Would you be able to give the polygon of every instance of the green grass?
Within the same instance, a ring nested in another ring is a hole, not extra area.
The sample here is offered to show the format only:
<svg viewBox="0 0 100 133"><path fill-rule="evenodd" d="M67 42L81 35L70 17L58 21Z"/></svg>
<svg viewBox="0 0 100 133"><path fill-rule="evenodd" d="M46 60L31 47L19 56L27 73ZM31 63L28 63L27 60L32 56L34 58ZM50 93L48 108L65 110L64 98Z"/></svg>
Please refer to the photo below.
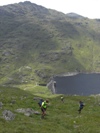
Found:
<svg viewBox="0 0 100 133"><path fill-rule="evenodd" d="M40 97L39 93L38 92L36 96L36 90L28 90L29 85L26 90L21 89L9 87L0 87L0 102L4 103L3 104L3 108L0 111L0 133L32 133L30 132L39 133L66 133L99 133L100 131L100 108L99 104L100 100L100 97L88 96L71 96L63 95L64 97L64 103L62 103L60 99L60 95L47 95L51 93L44 87L41 88L41 92L45 92L44 96L42 93L41 97L45 99L48 98L50 102L49 105L45 119L41 119L41 115L36 115L34 114L29 117L24 115L25 114L18 113L14 110L21 108L31 108L41 113L41 111L38 105L36 100L32 100L36 97ZM16 114L15 119L11 121L7 121L2 118L2 112L5 110L9 110ZM80 100L84 101L85 105L84 109L83 109L81 114L78 114L78 109L79 105L78 104L79 100ZM11 104L12 99L16 101L15 104ZM40 89L38 86L35 88Z"/></svg>

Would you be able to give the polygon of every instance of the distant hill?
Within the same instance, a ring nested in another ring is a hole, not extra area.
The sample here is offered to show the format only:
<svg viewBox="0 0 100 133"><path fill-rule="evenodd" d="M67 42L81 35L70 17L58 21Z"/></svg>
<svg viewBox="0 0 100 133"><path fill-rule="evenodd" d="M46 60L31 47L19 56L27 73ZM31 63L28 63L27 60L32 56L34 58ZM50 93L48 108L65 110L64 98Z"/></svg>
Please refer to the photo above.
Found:
<svg viewBox="0 0 100 133"><path fill-rule="evenodd" d="M48 9L30 2L26 1L27 2L21 2L17 4L13 4L0 7L0 84L7 84L7 85L11 84L36 83L34 82L43 83L47 83L52 76L59 74L70 72L99 72L100 70L100 20L90 19L87 18L74 13L66 14L53 10Z"/></svg>
<svg viewBox="0 0 100 133"><path fill-rule="evenodd" d="M66 16L74 18L81 18L84 17L80 15L75 13L67 13Z"/></svg>

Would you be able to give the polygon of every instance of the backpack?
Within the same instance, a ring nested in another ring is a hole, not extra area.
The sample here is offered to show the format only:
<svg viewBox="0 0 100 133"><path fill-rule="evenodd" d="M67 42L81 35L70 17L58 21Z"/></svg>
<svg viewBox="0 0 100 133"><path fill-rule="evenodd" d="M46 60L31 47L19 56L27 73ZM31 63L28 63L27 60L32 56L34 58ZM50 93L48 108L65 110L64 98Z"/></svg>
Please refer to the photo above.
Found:
<svg viewBox="0 0 100 133"><path fill-rule="evenodd" d="M39 99L41 100L38 102L38 104L41 108L42 102L44 102L44 100L43 99Z"/></svg>
<svg viewBox="0 0 100 133"><path fill-rule="evenodd" d="M84 103L82 101L80 104L80 108L83 108L84 107Z"/></svg>

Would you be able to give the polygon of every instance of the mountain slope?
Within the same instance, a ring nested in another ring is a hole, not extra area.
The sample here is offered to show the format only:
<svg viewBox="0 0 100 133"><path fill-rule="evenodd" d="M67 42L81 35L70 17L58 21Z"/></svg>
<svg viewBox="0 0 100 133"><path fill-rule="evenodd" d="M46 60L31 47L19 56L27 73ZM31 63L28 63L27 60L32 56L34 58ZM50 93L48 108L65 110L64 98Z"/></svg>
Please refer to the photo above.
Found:
<svg viewBox="0 0 100 133"><path fill-rule="evenodd" d="M99 133L100 131L100 105L99 107L100 100L100 96L90 96L86 97L82 96L71 96L63 95L64 97L64 103L62 103L62 102L59 95L53 95L52 94L50 98L48 94L47 96L48 97L40 97L44 99L49 98L49 105L46 112L47 114L45 117L45 119L41 119L41 111L39 106L38 105L39 98L38 93L35 95L31 95L35 93L33 92L29 93L29 92L21 90L18 88L4 87L0 87L0 91L1 95L0 100L0 133L32 133L30 132L39 133L49 133L53 132L58 133L66 133L64 132L71 133L76 133L80 132L91 133ZM82 114L78 114L78 111L77 111L79 107L78 103L80 99L85 103L85 105L81 113ZM11 118L13 112L14 118L15 119L9 119L7 118ZM39 112L39 114L35 114L31 111ZM43 92L45 92L43 90L40 92ZM22 111L26 110L26 112ZM8 112L8 115L7 113L3 112ZM10 115L9 113L10 110Z"/></svg>
<svg viewBox="0 0 100 133"><path fill-rule="evenodd" d="M10 5L0 7L0 84L12 84L29 83L33 83L37 81L39 83L47 83L50 77L57 74L76 71L81 72L91 72L95 71L96 72L100 71L100 46L99 44L100 40L99 36L100 36L100 20L93 20L83 17L70 17L67 15L57 11L48 9L26 1L26 2Z"/></svg>

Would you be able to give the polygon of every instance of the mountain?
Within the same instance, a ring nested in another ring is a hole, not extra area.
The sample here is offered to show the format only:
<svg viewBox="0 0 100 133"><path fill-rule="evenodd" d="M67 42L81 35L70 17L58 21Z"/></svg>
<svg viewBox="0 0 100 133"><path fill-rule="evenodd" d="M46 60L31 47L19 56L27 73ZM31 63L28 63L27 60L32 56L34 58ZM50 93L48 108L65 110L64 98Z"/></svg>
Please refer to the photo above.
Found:
<svg viewBox="0 0 100 133"><path fill-rule="evenodd" d="M7 85L28 83L29 84L37 82L39 84L48 82L52 76L59 74L70 72L99 72L100 70L100 20L93 19L89 19L79 15L75 14L66 14L40 6L30 2L26 1L27 2L21 2L17 4L13 4L0 7L0 84L7 84Z"/></svg>

